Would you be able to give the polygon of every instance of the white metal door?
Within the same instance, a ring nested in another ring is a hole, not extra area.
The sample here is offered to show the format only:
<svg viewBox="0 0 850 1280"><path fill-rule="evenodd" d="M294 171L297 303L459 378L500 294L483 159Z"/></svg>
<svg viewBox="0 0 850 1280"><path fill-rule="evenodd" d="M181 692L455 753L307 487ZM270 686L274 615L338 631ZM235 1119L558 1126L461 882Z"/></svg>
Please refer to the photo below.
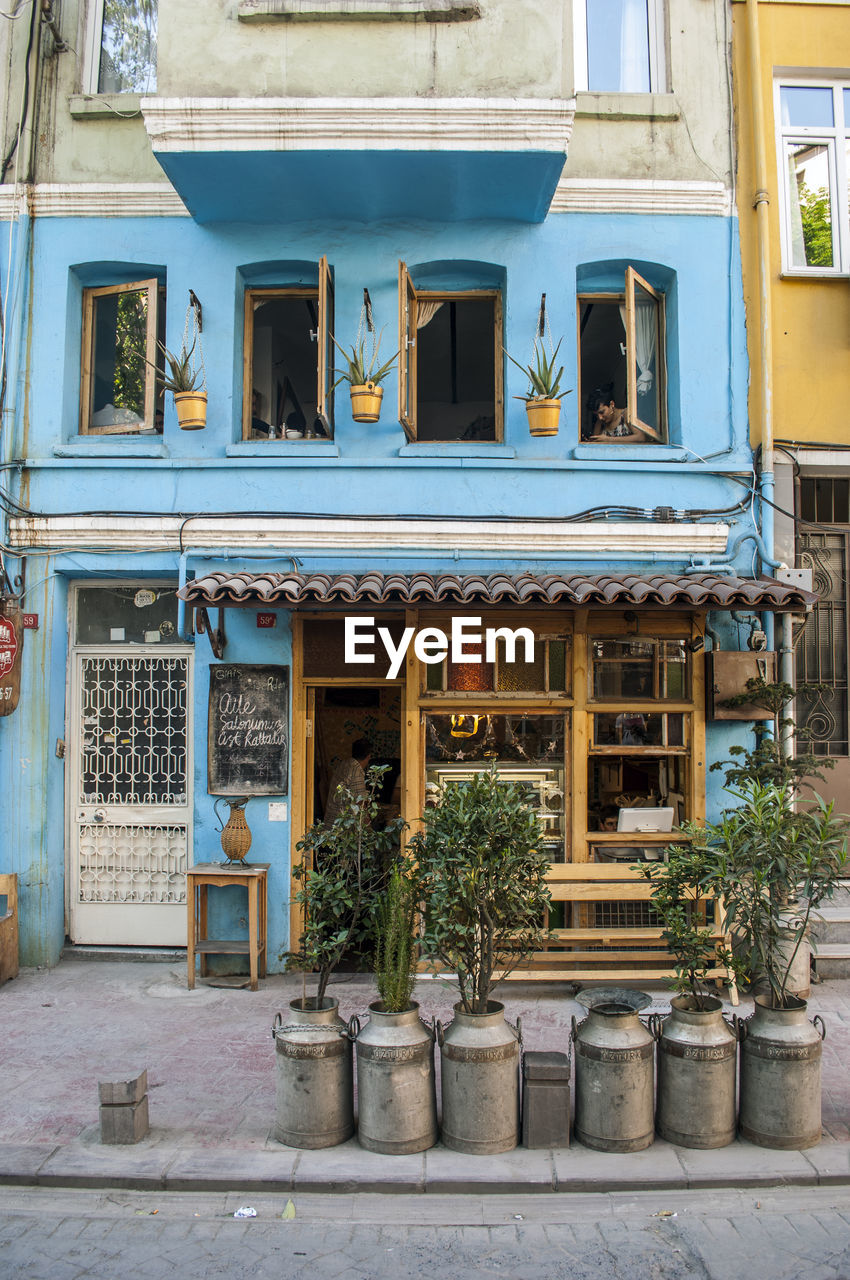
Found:
<svg viewBox="0 0 850 1280"><path fill-rule="evenodd" d="M108 649L92 648L76 652L73 663L70 738L71 790L70 926L72 942L89 944L186 945L186 870L191 861L191 653L184 648L158 645L155 652L135 646L112 645Z"/></svg>

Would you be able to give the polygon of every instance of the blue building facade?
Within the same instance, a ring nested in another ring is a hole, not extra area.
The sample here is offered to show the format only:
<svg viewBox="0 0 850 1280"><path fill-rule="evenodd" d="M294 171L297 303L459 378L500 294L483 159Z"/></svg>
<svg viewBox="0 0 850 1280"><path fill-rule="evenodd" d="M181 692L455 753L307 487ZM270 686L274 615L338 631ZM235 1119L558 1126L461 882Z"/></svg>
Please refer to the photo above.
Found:
<svg viewBox="0 0 850 1280"><path fill-rule="evenodd" d="M723 797L710 765L752 732L746 723L705 720L705 650L743 647L760 611L801 606L799 593L763 578L760 514L748 441L746 340L736 216L724 182L621 177L613 149L610 179L573 177L568 157L584 126L572 96L550 103L524 141L507 135L507 111L489 98L473 151L451 136L442 148L295 145L281 124L292 104L268 100L250 148L233 142L248 108L237 98L205 135L211 102L148 98L141 99L150 145L169 182L102 186L35 181L3 187L2 278L8 297L3 452L5 594L9 605L38 618L23 634L20 703L0 721L0 841L20 881L22 962L52 965L65 945L169 947L186 941L185 869L221 857L209 756L216 746L209 694L219 668L284 668L283 773L264 774L248 750L240 777L253 839L249 860L270 863L268 958L273 969L297 936L290 870L304 826L324 812L332 769L364 735L388 770L382 800L414 822L444 781L496 763L535 788L553 867L553 925L563 932L548 969L594 971L570 929L640 928L642 903L573 904L569 868L634 859L621 834L597 841L607 809L669 808L673 823L716 813ZM534 632L535 654L512 662L505 643L427 664L410 651L392 680L385 665L345 662L345 618L398 628L443 627L459 616ZM159 338L172 353L194 330L208 399L204 430L183 431L143 356ZM370 342L364 288L385 358L402 353L386 380L379 422L355 422L332 343ZM532 438L526 418L527 377L505 355L529 363L536 341L564 365L558 435ZM235 888L213 901L218 936L245 936L245 907ZM588 405L601 385L631 433L602 438ZM664 843L662 829L645 837L650 852ZM649 952L642 969L665 967Z"/></svg>

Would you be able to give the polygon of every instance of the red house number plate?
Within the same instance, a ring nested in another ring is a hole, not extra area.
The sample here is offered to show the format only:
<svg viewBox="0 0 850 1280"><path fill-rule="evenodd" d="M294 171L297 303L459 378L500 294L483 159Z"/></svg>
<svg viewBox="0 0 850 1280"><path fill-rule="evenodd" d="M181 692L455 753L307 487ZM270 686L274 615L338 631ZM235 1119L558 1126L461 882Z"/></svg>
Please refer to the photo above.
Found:
<svg viewBox="0 0 850 1280"><path fill-rule="evenodd" d="M273 613L263 613L261 612L257 614L257 628L274 628L276 621L276 615Z"/></svg>

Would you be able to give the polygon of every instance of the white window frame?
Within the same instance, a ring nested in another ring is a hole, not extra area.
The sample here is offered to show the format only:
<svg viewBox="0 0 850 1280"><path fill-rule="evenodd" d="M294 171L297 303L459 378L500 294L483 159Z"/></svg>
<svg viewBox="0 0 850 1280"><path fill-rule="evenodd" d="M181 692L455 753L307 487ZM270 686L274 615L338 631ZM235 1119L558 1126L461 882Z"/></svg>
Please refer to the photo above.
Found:
<svg viewBox="0 0 850 1280"><path fill-rule="evenodd" d="M781 193L780 216L782 273L787 276L818 277L841 277L850 274L850 219L848 215L848 196L850 192L850 177L845 140L850 140L850 112L845 112L843 91L850 88L850 79L818 78L784 75L774 78L774 111L777 154L778 185ZM795 142L826 146L828 151L830 179L833 185L832 229L833 237L833 263L831 267L818 264L803 266L794 263L793 253L790 180L786 160L786 145ZM807 127L782 125L781 88L818 88L832 90L834 127Z"/></svg>
<svg viewBox="0 0 850 1280"><path fill-rule="evenodd" d="M668 92L667 73L665 6L663 0L645 0L647 7L649 50L650 93L659 94ZM573 7L574 71L576 92L623 92L619 91L603 91L589 88L586 7L593 0L574 0Z"/></svg>
<svg viewBox="0 0 850 1280"><path fill-rule="evenodd" d="M82 77L82 93L95 96L107 96L99 91L99 78L102 37L104 0L88 0L85 17L83 70ZM122 96L135 96L131 93Z"/></svg>

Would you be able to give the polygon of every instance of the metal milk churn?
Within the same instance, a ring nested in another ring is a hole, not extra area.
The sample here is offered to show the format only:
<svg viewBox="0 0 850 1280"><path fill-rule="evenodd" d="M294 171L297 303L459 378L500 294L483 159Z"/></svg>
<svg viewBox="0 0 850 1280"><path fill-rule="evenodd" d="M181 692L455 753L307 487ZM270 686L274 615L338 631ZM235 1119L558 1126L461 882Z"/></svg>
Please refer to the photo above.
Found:
<svg viewBox="0 0 850 1280"><path fill-rule="evenodd" d="M723 1017L721 1000L706 996L703 1010L696 1009L692 997L680 996L672 999L670 1016L651 1020L658 1039L656 1129L659 1136L668 1141L685 1147L706 1149L726 1146L734 1140L736 1127L737 1038Z"/></svg>
<svg viewBox="0 0 850 1280"><path fill-rule="evenodd" d="M438 1137L434 1056L434 1032L419 1018L419 1005L413 1001L409 1009L399 1012L384 1012L380 1001L369 1006L370 1021L360 1030L353 1019L350 1028L356 1037L358 1096L358 1140L367 1150L390 1154L405 1154L423 1151L434 1145Z"/></svg>
<svg viewBox="0 0 850 1280"><path fill-rule="evenodd" d="M745 1138L758 1145L779 1149L803 1149L821 1142L821 1056L825 1027L822 1018L807 1019L807 1001L794 997L787 997L787 1008L771 1008L769 996L756 996L753 1016L738 1025L741 1038L740 1131Z"/></svg>
<svg viewBox="0 0 850 1280"><path fill-rule="evenodd" d="M468 1153L486 1155L508 1151L517 1146L519 1139L519 1059L521 1040L521 1019L514 1028L505 1020L503 1004L490 1000L487 1013L465 1013L460 1002L454 1006L454 1019L445 1029L437 1022L437 1034L441 1049L442 1123L442 1141L447 1148Z"/></svg>
<svg viewBox="0 0 850 1280"><path fill-rule="evenodd" d="M619 989L600 989L579 992L575 999L589 1009L587 1017L579 1024L573 1019L576 1067L575 1094L575 1135L578 1141L593 1149L611 1152L628 1152L644 1149L652 1143L654 1136L654 1108L653 1036L639 1020L638 1010L651 1003L651 997L643 993Z"/></svg>
<svg viewBox="0 0 850 1280"><path fill-rule="evenodd" d="M291 1001L286 1022L277 1013L272 1030L276 1051L276 1113L274 1135L278 1141L294 1147L314 1149L332 1146L347 1140L354 1132L352 1047L346 1026L338 1015L338 1002L325 997L322 1009L302 1008L301 998ZM307 1005L316 1004L308 998Z"/></svg>

